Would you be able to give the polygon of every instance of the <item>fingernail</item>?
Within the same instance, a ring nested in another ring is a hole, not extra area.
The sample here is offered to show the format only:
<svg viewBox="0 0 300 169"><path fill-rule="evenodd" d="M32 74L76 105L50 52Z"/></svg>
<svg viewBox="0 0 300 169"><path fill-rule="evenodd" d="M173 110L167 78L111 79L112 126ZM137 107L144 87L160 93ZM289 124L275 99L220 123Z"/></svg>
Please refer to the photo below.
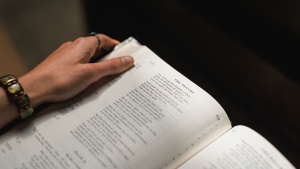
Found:
<svg viewBox="0 0 300 169"><path fill-rule="evenodd" d="M133 62L133 58L129 56L125 56L121 58L121 62L122 61L124 67L127 67L132 66Z"/></svg>

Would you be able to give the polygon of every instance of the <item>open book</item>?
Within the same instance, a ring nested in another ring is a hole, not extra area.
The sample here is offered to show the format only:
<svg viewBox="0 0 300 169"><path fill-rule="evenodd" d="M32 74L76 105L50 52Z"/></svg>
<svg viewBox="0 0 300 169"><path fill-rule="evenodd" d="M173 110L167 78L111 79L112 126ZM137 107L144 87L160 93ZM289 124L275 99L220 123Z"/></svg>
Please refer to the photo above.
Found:
<svg viewBox="0 0 300 169"><path fill-rule="evenodd" d="M139 44L134 38L130 37L119 45L109 54L104 59L125 55L132 55L135 59L135 66L120 75L110 76L102 79L74 98L66 102L53 104L42 111L34 118L14 128L0 137L0 164L3 169L25 169L54 168L63 169L74 168L87 169L102 168L141 169L170 169L179 168L183 169L198 168L208 169L215 168L295 168L280 152L265 139L250 128L243 126L232 126L227 114L216 100L202 89L170 66L145 46Z"/></svg>

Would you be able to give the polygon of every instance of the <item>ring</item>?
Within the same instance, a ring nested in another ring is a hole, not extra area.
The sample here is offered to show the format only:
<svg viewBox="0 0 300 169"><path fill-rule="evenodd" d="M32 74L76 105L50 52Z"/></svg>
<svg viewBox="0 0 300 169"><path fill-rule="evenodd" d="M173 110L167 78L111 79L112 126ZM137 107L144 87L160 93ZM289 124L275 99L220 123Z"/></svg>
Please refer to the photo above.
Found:
<svg viewBox="0 0 300 169"><path fill-rule="evenodd" d="M101 42L100 38L97 34L96 32L91 32L87 35L96 37L98 41L98 45L97 49L101 48L100 47Z"/></svg>

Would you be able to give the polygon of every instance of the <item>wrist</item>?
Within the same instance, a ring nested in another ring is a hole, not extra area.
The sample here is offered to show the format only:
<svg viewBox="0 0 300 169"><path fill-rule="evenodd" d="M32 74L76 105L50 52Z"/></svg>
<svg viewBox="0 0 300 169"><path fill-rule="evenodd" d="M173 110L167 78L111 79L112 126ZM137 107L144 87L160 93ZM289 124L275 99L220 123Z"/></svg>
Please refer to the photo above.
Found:
<svg viewBox="0 0 300 169"><path fill-rule="evenodd" d="M41 88L38 84L36 80L37 79L27 78L27 76L25 75L19 78L20 85L21 83L24 90L27 94L30 100L32 107L36 108L37 107L42 104L46 102L44 100L44 96L42 92L42 91L46 89L41 90Z"/></svg>

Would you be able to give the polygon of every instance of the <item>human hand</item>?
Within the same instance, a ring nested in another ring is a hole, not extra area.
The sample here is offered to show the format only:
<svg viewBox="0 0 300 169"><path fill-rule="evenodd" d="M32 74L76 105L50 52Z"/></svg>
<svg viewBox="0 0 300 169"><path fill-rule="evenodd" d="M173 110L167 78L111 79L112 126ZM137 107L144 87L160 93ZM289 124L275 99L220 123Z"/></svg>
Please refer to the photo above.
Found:
<svg viewBox="0 0 300 169"><path fill-rule="evenodd" d="M105 76L119 73L124 71L132 66L134 61L132 57L127 56L108 60L96 63L89 63L89 60L103 51L98 49L98 39L92 36L88 36L86 37L81 37L72 42L67 42L63 44L42 62L30 72L19 78L19 80L31 101L31 105L34 107L38 106L44 103L62 101L66 100L76 95L94 82ZM98 34L101 40L100 49L110 50L120 42L103 34Z"/></svg>

